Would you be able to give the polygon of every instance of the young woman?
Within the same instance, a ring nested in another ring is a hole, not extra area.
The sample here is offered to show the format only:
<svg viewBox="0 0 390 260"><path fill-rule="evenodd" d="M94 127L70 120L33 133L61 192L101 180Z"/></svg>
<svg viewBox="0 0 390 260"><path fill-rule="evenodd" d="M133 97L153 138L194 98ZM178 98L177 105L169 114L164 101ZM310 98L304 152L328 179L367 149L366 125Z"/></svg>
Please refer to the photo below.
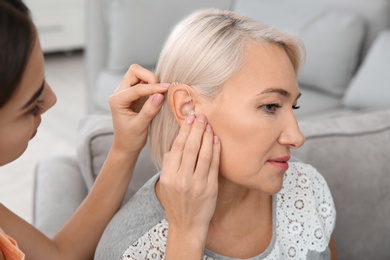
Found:
<svg viewBox="0 0 390 260"><path fill-rule="evenodd" d="M140 189L133 199L120 210L108 226L97 248L96 259L163 259L178 251L164 246L171 240L165 236L175 229L170 226L175 219L167 210L174 199L169 193L174 188L167 184L167 177L189 175L208 167L212 151L212 145L203 145L212 141L212 135L204 135L202 139L191 141L199 145L197 149L183 150L187 135L196 130L178 126L194 121L209 133L215 133L220 140L221 154L218 175L218 193L214 213L208 216L209 222L193 227L198 230L198 235L192 235L193 244L200 248L198 258L213 259L335 259L336 255L331 237L335 224L335 208L330 191L323 177L312 167L303 163L290 162L290 150L303 146L304 138L299 129L293 110L299 108L297 104L300 93L297 81L297 76L304 48L299 41L271 27L228 11L207 10L196 13L184 20L174 29L162 51L157 68L157 74L163 82L178 82L169 88L163 106L152 122L150 129L150 143L153 157L162 170ZM182 251L182 260L189 256L189 252ZM209 182L205 181L193 189L201 188ZM207 152L197 155L198 150Z"/></svg>
<svg viewBox="0 0 390 260"><path fill-rule="evenodd" d="M98 242L107 224L120 207L131 178L137 158L147 139L149 123L159 110L164 99L163 93L167 91L169 84L159 84L158 77L139 66L134 65L130 67L122 82L110 99L110 103L114 127L114 141L105 163L91 191L80 207L66 224L52 239L45 236L32 226L0 204L0 259L15 260L26 259L92 259ZM26 150L29 140L34 137L41 121L41 115L55 104L57 98L44 78L44 60L36 30L29 16L28 9L20 0L0 0L0 165L4 165L18 158ZM207 211L212 211L215 204L215 193L207 192L203 190L192 190L186 194L181 191L179 199L186 203L180 205L172 203L171 212L177 221L172 224L178 227L172 234L172 243L178 240L182 243L183 233L188 228L187 220L194 219L193 214L199 207ZM184 250L198 250L190 244L182 244ZM219 150L215 149L214 157L219 158ZM204 170L207 176L212 167ZM203 133L196 133L201 137Z"/></svg>

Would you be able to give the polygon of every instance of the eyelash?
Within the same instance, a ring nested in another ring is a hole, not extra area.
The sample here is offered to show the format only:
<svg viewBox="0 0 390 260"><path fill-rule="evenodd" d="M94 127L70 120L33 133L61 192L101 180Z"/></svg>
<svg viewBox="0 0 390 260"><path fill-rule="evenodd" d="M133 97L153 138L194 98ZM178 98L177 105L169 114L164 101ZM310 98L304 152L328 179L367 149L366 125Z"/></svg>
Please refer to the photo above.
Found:
<svg viewBox="0 0 390 260"><path fill-rule="evenodd" d="M42 100L38 100L36 104L30 111L30 112L33 116L37 116L39 114L43 107L44 101Z"/></svg>
<svg viewBox="0 0 390 260"><path fill-rule="evenodd" d="M277 109L281 108L283 106L276 104L267 104L260 107L266 111L264 112L271 114L275 114ZM293 107L292 105L292 109L295 110L299 109L301 107L299 106L294 105Z"/></svg>

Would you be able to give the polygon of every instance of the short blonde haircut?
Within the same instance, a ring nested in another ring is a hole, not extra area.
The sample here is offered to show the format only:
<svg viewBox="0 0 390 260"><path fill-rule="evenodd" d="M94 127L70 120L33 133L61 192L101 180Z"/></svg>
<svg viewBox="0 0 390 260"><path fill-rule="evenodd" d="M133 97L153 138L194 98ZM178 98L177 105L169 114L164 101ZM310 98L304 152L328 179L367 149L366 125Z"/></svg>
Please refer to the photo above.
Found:
<svg viewBox="0 0 390 260"><path fill-rule="evenodd" d="M247 43L270 44L280 46L284 48L297 74L305 51L301 41L265 24L229 11L210 9L197 12L185 19L175 27L164 46L157 65L156 72L161 82L178 82L187 84L198 93L213 99L221 90L221 86L241 68L246 57L246 47ZM152 121L149 132L152 157L158 167L161 168L164 154L170 150L174 140L178 133L180 127L177 123L165 99L163 106L158 114Z"/></svg>

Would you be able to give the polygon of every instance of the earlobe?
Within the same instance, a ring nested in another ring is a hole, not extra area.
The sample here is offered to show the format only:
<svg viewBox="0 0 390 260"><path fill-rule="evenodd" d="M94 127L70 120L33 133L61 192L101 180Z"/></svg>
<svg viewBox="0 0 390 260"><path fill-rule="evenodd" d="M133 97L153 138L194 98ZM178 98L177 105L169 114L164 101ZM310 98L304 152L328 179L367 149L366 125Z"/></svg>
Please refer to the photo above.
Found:
<svg viewBox="0 0 390 260"><path fill-rule="evenodd" d="M191 92L190 86L183 84L178 83L172 85L168 92L168 100L170 109L179 125L183 123L185 119L188 115L195 114L193 98Z"/></svg>

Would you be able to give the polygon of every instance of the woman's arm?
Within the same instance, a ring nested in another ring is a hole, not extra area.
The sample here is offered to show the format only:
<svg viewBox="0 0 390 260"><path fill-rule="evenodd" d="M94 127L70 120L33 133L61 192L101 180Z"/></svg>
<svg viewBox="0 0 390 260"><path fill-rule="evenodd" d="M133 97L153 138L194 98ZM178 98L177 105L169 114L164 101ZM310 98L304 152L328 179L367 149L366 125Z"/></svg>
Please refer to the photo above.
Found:
<svg viewBox="0 0 390 260"><path fill-rule="evenodd" d="M146 142L149 123L161 107L164 98L162 94L168 89L168 84L157 84L158 80L156 76L140 66L132 65L129 69L119 87L110 98L110 105L112 113L114 129L114 141L106 160L89 194L74 214L53 239L49 239L36 229L1 205L0 210L0 226L10 235L15 238L28 259L92 259L98 242L106 226L114 215L119 209L128 186L139 154Z"/></svg>
<svg viewBox="0 0 390 260"><path fill-rule="evenodd" d="M337 260L336 250L335 246L334 237L332 236L329 244L329 248L331 253L331 260Z"/></svg>
<svg viewBox="0 0 390 260"><path fill-rule="evenodd" d="M161 93L165 92L169 85L157 84L158 80L155 75L137 65L132 65L128 71L119 87L110 98L110 105L112 114L114 130L114 139L112 147L91 191L74 216L54 238L61 256L69 254L69 259L89 259L93 257L98 242L106 226L113 216L119 209L128 186L138 157L147 140L148 128L150 122L160 109L164 98ZM74 238L75 235L80 237L77 242ZM141 101L140 105L135 101ZM149 84L138 84L142 82Z"/></svg>

